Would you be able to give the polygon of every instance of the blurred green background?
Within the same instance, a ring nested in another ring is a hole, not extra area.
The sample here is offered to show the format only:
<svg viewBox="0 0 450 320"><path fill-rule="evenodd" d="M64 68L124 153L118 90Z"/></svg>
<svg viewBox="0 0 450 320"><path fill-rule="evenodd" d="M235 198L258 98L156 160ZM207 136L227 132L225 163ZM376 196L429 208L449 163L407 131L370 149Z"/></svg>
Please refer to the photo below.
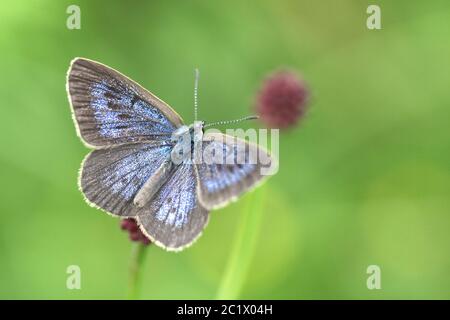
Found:
<svg viewBox="0 0 450 320"><path fill-rule="evenodd" d="M286 65L301 73L311 89L311 109L301 125L281 134L279 173L268 181L261 230L239 298L296 299L450 298L449 205L450 173L449 125L450 113L450 3L446 1L278 1L21 1L2 1L0 13L0 120L0 168L1 172L0 233L0 298L68 298L125 298L131 242L119 228L119 221L87 205L76 187L77 171L87 150L76 137L65 89L65 76L70 60L78 55L103 62L133 78L174 107L188 123L193 120L193 68L201 69L199 116L208 121L233 118L249 114L262 79L273 70ZM214 213L202 237L190 248L176 255L149 246L142 282L142 298L214 298L220 285L247 197ZM379 4L382 11L382 31L366 29L367 5ZM67 265L81 266L82 290L66 290ZM366 268L373 263L381 267L382 290L368 290ZM71 3L81 6L81 30L66 29L67 8Z"/></svg>

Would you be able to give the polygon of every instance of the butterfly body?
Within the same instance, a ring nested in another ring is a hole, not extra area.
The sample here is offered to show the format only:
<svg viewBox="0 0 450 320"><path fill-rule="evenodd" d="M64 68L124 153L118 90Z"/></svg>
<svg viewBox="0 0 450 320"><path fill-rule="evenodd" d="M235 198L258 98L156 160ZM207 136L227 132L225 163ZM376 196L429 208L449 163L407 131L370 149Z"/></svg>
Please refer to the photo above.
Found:
<svg viewBox="0 0 450 320"><path fill-rule="evenodd" d="M192 156L194 146L200 141L202 141L203 133L203 126L204 122L198 120L196 123L189 126L184 125L174 131L171 139L175 144L172 149L170 157L168 156L161 165L140 189L133 200L134 204L139 207L143 207L146 202L150 201L168 179L174 168L184 162L191 161L190 156Z"/></svg>
<svg viewBox="0 0 450 320"><path fill-rule="evenodd" d="M137 193L133 200L134 205L140 208L144 206L148 201L150 201L163 185L170 175L174 166L172 160L168 156L161 165L140 189Z"/></svg>
<svg viewBox="0 0 450 320"><path fill-rule="evenodd" d="M209 211L225 205L262 180L263 176L260 171L262 164L257 161L250 161L254 152L272 160L268 153L257 146L243 140L217 133L211 134L204 132L204 122L196 121L190 126L184 125L182 119L172 108L135 82L105 65L84 58L76 58L72 62L68 72L67 87L69 98L78 135L87 146L93 149L84 160L80 169L79 186L88 203L118 217L133 217L148 238L165 249L177 251L187 247L197 239L208 222ZM245 159L239 163L238 158Z"/></svg>

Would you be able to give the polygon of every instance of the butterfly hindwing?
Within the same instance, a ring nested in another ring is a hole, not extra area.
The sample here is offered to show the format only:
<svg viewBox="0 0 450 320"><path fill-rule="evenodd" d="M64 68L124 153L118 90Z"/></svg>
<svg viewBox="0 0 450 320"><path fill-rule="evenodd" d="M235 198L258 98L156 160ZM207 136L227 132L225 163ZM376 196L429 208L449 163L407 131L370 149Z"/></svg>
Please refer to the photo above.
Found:
<svg viewBox="0 0 450 320"><path fill-rule="evenodd" d="M179 115L165 103L135 82L118 72L102 64L83 58L76 58L72 62L68 72L67 81L67 88L75 122L79 136L88 146L95 148L102 148L118 144L169 139L172 132L178 127L182 125L182 121Z"/></svg>
<svg viewBox="0 0 450 320"><path fill-rule="evenodd" d="M169 157L172 146L169 142L154 142L152 143L137 143L117 146L105 149L94 150L86 157L82 164L79 179L79 184L80 188L88 202L114 215L125 217L135 216L133 201L135 195L148 179L161 165L163 161Z"/></svg>
<svg viewBox="0 0 450 320"><path fill-rule="evenodd" d="M268 153L257 145L249 143L244 140L234 137L218 133L210 133L204 135L202 146L203 161L197 164L196 167L199 180L199 198L203 206L210 210L222 207L236 199L243 193L253 187L265 177L262 173L262 169L271 165L273 160Z"/></svg>
<svg viewBox="0 0 450 320"><path fill-rule="evenodd" d="M169 250L180 250L188 246L199 237L208 220L208 210L203 207L198 200L197 191L197 179L194 166L189 163L182 163L174 168L171 176L156 194L153 199L137 211L137 218L142 230L152 241Z"/></svg>

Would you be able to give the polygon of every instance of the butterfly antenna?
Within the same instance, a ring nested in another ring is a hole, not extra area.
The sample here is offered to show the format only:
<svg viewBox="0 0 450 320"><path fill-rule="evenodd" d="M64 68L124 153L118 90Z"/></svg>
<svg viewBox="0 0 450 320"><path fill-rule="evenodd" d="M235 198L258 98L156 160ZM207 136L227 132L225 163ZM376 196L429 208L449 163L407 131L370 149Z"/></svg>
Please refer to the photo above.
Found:
<svg viewBox="0 0 450 320"><path fill-rule="evenodd" d="M199 71L197 67L195 70L195 76L194 93L194 118L196 122L198 119L198 87L199 75Z"/></svg>
<svg viewBox="0 0 450 320"><path fill-rule="evenodd" d="M249 120L254 120L260 118L257 116L251 115L253 116L248 116L241 118L233 120L220 121L204 125L204 129L205 128L216 125L223 125L236 123Z"/></svg>

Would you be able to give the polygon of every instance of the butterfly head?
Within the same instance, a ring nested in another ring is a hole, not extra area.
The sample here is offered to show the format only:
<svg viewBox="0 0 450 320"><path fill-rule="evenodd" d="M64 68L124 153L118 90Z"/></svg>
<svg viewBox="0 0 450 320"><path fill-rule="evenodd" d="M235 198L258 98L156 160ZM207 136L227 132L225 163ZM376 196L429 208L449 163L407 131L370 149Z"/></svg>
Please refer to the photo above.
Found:
<svg viewBox="0 0 450 320"><path fill-rule="evenodd" d="M194 121L194 123L190 125L190 129L193 134L195 134L195 132L204 132L205 122L203 121Z"/></svg>

